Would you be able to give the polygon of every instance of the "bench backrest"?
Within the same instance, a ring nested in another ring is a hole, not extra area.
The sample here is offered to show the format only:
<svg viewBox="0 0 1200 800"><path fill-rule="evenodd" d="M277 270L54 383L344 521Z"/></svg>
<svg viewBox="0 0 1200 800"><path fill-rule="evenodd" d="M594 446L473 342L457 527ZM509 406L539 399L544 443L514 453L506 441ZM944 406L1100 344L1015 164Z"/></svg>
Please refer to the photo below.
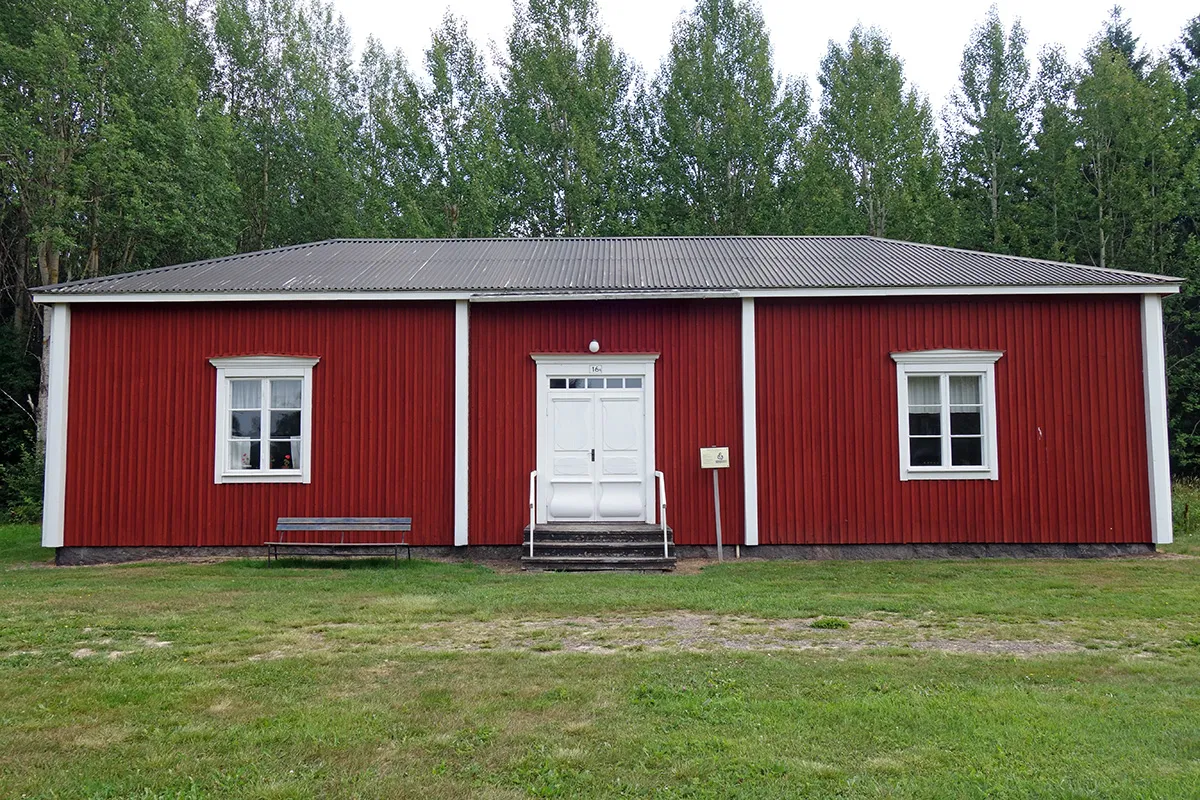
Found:
<svg viewBox="0 0 1200 800"><path fill-rule="evenodd" d="M339 518L278 518L276 531L411 531L412 517L380 518L341 517Z"/></svg>

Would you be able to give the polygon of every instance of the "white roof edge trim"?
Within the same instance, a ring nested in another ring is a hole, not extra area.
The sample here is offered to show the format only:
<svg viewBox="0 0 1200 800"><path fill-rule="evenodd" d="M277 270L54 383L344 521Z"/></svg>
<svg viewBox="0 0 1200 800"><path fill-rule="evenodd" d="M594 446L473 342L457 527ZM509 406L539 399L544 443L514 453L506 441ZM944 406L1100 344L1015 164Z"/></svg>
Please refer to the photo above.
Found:
<svg viewBox="0 0 1200 800"><path fill-rule="evenodd" d="M1004 355L1004 351L992 351L945 349L936 350L906 351L890 353L891 357L897 364L956 364L961 363L982 364L995 363Z"/></svg>
<svg viewBox="0 0 1200 800"><path fill-rule="evenodd" d="M670 290L569 293L484 293L465 291L428 292L381 291L325 292L161 292L94 294L60 294L34 293L33 302L41 304L229 302L327 302L406 301L410 302L464 300L475 302L520 302L575 301L609 299L735 299L749 297L868 297L903 296L1075 295L1096 294L1170 295L1180 292L1180 283L1157 284L968 286L964 287L879 287L712 290Z"/></svg>

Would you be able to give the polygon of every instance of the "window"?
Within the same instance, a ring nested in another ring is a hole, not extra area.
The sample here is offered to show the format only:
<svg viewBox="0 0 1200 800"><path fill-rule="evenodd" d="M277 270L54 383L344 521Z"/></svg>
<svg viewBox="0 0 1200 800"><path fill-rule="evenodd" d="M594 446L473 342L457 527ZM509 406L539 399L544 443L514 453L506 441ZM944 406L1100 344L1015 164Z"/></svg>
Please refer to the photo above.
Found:
<svg viewBox="0 0 1200 800"><path fill-rule="evenodd" d="M989 351L931 350L891 354L897 365L899 414L900 480L941 479L998 479L996 447L996 420L994 378L994 364L1003 354Z"/></svg>
<svg viewBox="0 0 1200 800"><path fill-rule="evenodd" d="M643 377L576 378L563 378L549 377L548 384L550 389L643 389Z"/></svg>
<svg viewBox="0 0 1200 800"><path fill-rule="evenodd" d="M210 359L217 371L216 392L216 449L214 474L216 483L249 482L310 482L312 370L319 359L275 356Z"/></svg>

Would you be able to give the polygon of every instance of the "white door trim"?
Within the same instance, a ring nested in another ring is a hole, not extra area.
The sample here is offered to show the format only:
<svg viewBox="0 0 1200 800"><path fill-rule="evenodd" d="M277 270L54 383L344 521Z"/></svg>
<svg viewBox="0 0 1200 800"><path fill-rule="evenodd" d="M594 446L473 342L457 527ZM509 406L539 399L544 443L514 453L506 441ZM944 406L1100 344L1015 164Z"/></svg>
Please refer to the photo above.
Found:
<svg viewBox="0 0 1200 800"><path fill-rule="evenodd" d="M644 397L644 427L643 445L645 449L645 514L647 523L656 524L655 481L655 363L660 355L656 353L596 355L534 353L530 356L536 363L536 449L537 489L536 523L546 524L550 477L549 376L595 376L592 365L611 366L621 375L642 376Z"/></svg>

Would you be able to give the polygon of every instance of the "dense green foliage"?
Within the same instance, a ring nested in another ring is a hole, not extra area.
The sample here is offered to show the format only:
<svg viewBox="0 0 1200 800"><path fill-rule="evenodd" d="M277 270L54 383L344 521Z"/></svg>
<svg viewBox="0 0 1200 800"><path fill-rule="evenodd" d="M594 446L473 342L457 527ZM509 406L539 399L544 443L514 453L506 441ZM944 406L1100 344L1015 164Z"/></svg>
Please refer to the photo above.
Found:
<svg viewBox="0 0 1200 800"><path fill-rule="evenodd" d="M601 27L595 0L523 0L492 67L462 21L447 15L418 65L370 40L357 56L348 29L324 0L42 0L0 8L0 370L0 464L16 463L37 418L41 320L27 297L30 286L338 236L451 236L689 234L871 234L1190 277L1200 272L1200 17L1189 21L1161 58L1141 47L1130 20L1116 8L1078 60L1053 47L1031 59L1020 23L1006 29L993 9L963 46L960 84L938 117L882 31L859 27L829 47L817 70L818 103L803 79L777 74L770 34L753 0L701 0L678 21L664 62L648 77ZM1167 307L1173 462L1180 473L1200 474L1200 288L1190 283Z"/></svg>

